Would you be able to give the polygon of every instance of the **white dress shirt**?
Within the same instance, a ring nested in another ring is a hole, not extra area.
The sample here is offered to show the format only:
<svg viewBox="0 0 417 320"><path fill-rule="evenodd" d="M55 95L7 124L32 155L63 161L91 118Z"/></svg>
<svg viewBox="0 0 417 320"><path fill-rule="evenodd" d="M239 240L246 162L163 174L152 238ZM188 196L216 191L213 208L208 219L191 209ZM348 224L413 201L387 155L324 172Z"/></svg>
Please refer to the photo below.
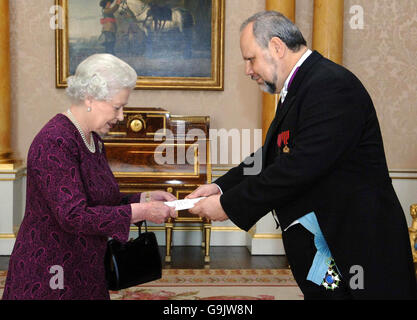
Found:
<svg viewBox="0 0 417 320"><path fill-rule="evenodd" d="M281 103L283 103L288 92L288 88L289 82L293 75L296 69L302 65L302 64L308 57L312 52L309 48L301 57L295 65L291 71L285 82L283 87L280 93L280 97Z"/></svg>

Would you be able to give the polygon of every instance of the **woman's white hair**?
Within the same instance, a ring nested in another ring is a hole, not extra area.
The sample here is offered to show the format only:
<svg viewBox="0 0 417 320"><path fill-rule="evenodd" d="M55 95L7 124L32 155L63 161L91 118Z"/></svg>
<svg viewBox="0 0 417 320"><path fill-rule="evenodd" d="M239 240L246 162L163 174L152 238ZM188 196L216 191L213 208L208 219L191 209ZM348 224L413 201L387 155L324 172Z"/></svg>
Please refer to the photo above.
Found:
<svg viewBox="0 0 417 320"><path fill-rule="evenodd" d="M118 58L110 54L94 54L85 59L78 66L75 75L68 77L67 82L68 86L65 92L76 102L80 102L87 98L91 98L97 100L104 100L109 101L120 90L126 88L133 89L137 80L137 74L135 70L125 62Z"/></svg>

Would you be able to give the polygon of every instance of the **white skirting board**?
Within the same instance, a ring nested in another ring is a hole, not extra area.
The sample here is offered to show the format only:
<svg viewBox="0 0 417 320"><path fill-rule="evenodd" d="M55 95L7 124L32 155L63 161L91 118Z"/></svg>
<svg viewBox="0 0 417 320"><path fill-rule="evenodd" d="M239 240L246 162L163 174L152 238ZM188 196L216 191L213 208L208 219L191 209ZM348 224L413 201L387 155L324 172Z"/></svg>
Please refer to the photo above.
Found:
<svg viewBox="0 0 417 320"><path fill-rule="evenodd" d="M1 170L0 173L0 255L10 255L14 246L17 231L23 217L26 197L26 167L21 167L21 168L10 170Z"/></svg>
<svg viewBox="0 0 417 320"><path fill-rule="evenodd" d="M412 218L410 214L410 206L413 204L417 204L417 171L412 172L402 171L396 170L398 171L390 171L390 176L392 179L393 186L395 190L401 204L407 220L407 224L410 228L411 224Z"/></svg>

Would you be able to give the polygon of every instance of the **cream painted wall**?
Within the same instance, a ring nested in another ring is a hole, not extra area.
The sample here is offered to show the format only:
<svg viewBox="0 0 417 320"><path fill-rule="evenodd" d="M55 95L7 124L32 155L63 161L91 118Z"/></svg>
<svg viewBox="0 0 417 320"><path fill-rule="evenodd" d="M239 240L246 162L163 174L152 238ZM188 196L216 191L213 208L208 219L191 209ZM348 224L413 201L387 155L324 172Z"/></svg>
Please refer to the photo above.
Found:
<svg viewBox="0 0 417 320"><path fill-rule="evenodd" d="M417 2L413 0L392 1L388 0L345 0L344 64L361 79L373 98L380 120L388 162L390 169L417 169L417 110L415 101L417 100L416 63L417 41ZM66 109L69 103L63 89L55 89L55 52L54 31L49 28L49 8L54 4L54 0L35 0L9 0L10 8L12 91L12 147L17 157L24 160L31 142L35 135L46 122L57 113ZM264 9L264 0L226 0L225 44L225 90L220 92L201 91L139 90L133 91L129 106L162 107L174 114L187 115L207 115L211 117L211 127L219 129L245 128L250 129L261 128L261 95L256 85L244 75L244 68L239 49L239 27L241 22L253 13ZM312 37L313 0L297 0L297 10L296 19L310 46ZM349 23L351 16L349 12L352 5L360 5L364 10L364 28L359 30L350 29Z"/></svg>
<svg viewBox="0 0 417 320"><path fill-rule="evenodd" d="M378 115L383 136L388 165L390 169L417 169L417 76L417 1L411 0L392 1L388 0L345 0L345 29L344 52L344 63L364 84L373 99ZM364 29L352 30L348 23L351 17L348 9L353 5L359 5L363 7L364 17Z"/></svg>
<svg viewBox="0 0 417 320"><path fill-rule="evenodd" d="M344 42L343 65L353 72L362 82L367 89L373 100L378 115L383 136L388 165L391 170L400 169L411 171L417 169L417 104L417 83L416 78L417 70L416 55L417 49L417 2L413 0L392 1L388 0L344 0ZM313 0L296 0L296 20L310 47L312 42ZM355 29L351 27L351 19L358 11L351 11L356 5L363 9L363 29Z"/></svg>

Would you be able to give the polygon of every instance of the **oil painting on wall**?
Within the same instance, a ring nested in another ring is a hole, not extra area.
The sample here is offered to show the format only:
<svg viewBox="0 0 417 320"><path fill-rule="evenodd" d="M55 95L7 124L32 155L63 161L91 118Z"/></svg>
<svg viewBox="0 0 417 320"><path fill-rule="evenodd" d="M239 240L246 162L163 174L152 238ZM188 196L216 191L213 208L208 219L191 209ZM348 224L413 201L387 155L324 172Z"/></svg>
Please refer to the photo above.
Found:
<svg viewBox="0 0 417 320"><path fill-rule="evenodd" d="M150 89L178 89L223 90L224 6L224 0L56 0L56 4L62 9L64 22L62 28L56 30L57 78L57 87L66 87L66 78L74 72L79 63L93 53L111 53L130 64L138 74L137 88Z"/></svg>

